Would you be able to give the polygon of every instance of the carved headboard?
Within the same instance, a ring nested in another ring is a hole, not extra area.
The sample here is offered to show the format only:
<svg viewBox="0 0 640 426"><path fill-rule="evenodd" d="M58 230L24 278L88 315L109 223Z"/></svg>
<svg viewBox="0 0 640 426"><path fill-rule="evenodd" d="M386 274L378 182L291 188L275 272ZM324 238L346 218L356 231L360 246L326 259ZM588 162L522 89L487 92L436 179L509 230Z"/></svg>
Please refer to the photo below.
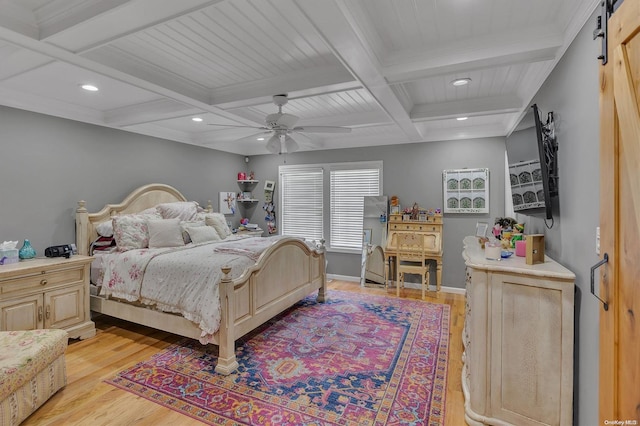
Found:
<svg viewBox="0 0 640 426"><path fill-rule="evenodd" d="M168 185L155 183L142 186L133 191L121 202L117 204L107 204L100 211L93 213L89 213L86 208L86 203L84 200L78 201L78 205L76 211L76 242L78 254L85 255L89 254L90 244L97 238L96 225L109 219L113 216L125 214L137 213L162 203L181 201L188 201L178 190Z"/></svg>

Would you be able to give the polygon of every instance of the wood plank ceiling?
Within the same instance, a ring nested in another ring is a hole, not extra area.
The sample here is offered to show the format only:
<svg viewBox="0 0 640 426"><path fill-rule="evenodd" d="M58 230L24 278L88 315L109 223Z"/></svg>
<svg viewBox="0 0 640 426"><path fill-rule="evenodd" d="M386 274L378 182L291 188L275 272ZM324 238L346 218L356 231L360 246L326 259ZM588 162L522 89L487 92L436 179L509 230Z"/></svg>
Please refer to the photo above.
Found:
<svg viewBox="0 0 640 426"><path fill-rule="evenodd" d="M265 116L278 111L271 96L288 93L289 101L282 111L299 117L298 126L344 126L352 129L351 133L313 133L299 139L302 151L508 135L528 110L531 99L599 3L593 0L232 0L0 0L0 104L17 108L245 155L266 154L265 142L252 137L264 123ZM79 86L88 82L100 87L98 92L84 92ZM457 78L471 78L469 85L456 87L450 83ZM217 124L248 127L225 127L208 125ZM201 116L202 123L190 120Z"/></svg>

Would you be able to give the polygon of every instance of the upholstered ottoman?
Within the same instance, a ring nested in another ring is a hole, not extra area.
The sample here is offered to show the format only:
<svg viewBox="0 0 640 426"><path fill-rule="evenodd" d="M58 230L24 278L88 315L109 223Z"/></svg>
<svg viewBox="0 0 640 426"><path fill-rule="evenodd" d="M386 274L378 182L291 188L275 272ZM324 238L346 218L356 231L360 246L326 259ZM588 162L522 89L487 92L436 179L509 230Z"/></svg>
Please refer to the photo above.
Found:
<svg viewBox="0 0 640 426"><path fill-rule="evenodd" d="M67 345L67 332L63 330L33 330L29 331L14 331L0 332L0 425L18 425L37 409L61 388L66 385L66 368L64 355Z"/></svg>

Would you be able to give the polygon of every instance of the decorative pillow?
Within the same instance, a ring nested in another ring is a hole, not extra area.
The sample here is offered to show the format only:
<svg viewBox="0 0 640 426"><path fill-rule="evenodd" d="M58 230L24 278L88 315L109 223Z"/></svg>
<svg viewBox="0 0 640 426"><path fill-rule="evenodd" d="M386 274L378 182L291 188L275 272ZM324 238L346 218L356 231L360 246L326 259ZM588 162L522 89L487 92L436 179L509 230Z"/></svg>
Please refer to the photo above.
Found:
<svg viewBox="0 0 640 426"><path fill-rule="evenodd" d="M162 218L167 219L178 218L183 221L189 221L194 220L198 212L197 210L198 204L195 202L192 201L188 202L181 202L163 203L156 206L157 211L161 214Z"/></svg>
<svg viewBox="0 0 640 426"><path fill-rule="evenodd" d="M220 241L220 237L214 228L209 226L197 226L195 227L188 227L186 228L192 242L196 244L201 243L215 241Z"/></svg>
<svg viewBox="0 0 640 426"><path fill-rule="evenodd" d="M149 248L170 247L177 247L185 245L182 235L179 218L173 219L163 219L149 220L147 221L149 236Z"/></svg>
<svg viewBox="0 0 640 426"><path fill-rule="evenodd" d="M219 235L222 240L233 234L231 230L230 230L225 218L222 213L208 213L202 214L202 213L198 216L203 216L206 224L207 225L215 228Z"/></svg>
<svg viewBox="0 0 640 426"><path fill-rule="evenodd" d="M113 236L108 237L106 236L100 236L94 241L93 241L90 247L90 256L95 252L107 252L111 250L116 245L115 240Z"/></svg>
<svg viewBox="0 0 640 426"><path fill-rule="evenodd" d="M180 222L180 227L182 232L182 236L185 244L192 242L189 234L187 230L187 227L199 227L206 226L206 224L204 220L200 220L202 221L184 221Z"/></svg>
<svg viewBox="0 0 640 426"><path fill-rule="evenodd" d="M133 249L139 249L148 247L149 237L147 220L162 219L158 212L150 214L144 214L116 216L112 218L114 233L114 237L119 251L125 251Z"/></svg>
<svg viewBox="0 0 640 426"><path fill-rule="evenodd" d="M112 237L113 235L113 225L112 220L107 220L109 221L102 222L97 225L96 226L96 232L101 236L108 237Z"/></svg>

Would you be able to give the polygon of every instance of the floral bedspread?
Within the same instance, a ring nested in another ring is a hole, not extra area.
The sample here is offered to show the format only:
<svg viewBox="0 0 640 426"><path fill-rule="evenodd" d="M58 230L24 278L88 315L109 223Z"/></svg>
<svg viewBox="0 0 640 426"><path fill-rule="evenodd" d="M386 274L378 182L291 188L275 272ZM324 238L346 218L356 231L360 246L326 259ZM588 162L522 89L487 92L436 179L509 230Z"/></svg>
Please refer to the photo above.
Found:
<svg viewBox="0 0 640 426"><path fill-rule="evenodd" d="M191 244L177 248L141 249L104 255L104 277L100 295L144 303L162 311L182 314L187 319L199 325L202 332L200 340L203 344L211 342L212 336L219 328L221 315L220 310L219 283L222 277L221 267L226 266L231 267L230 278L234 279L240 276L247 268L255 263L264 250L275 243L280 237L254 237L230 241L226 240L195 245Z"/></svg>

